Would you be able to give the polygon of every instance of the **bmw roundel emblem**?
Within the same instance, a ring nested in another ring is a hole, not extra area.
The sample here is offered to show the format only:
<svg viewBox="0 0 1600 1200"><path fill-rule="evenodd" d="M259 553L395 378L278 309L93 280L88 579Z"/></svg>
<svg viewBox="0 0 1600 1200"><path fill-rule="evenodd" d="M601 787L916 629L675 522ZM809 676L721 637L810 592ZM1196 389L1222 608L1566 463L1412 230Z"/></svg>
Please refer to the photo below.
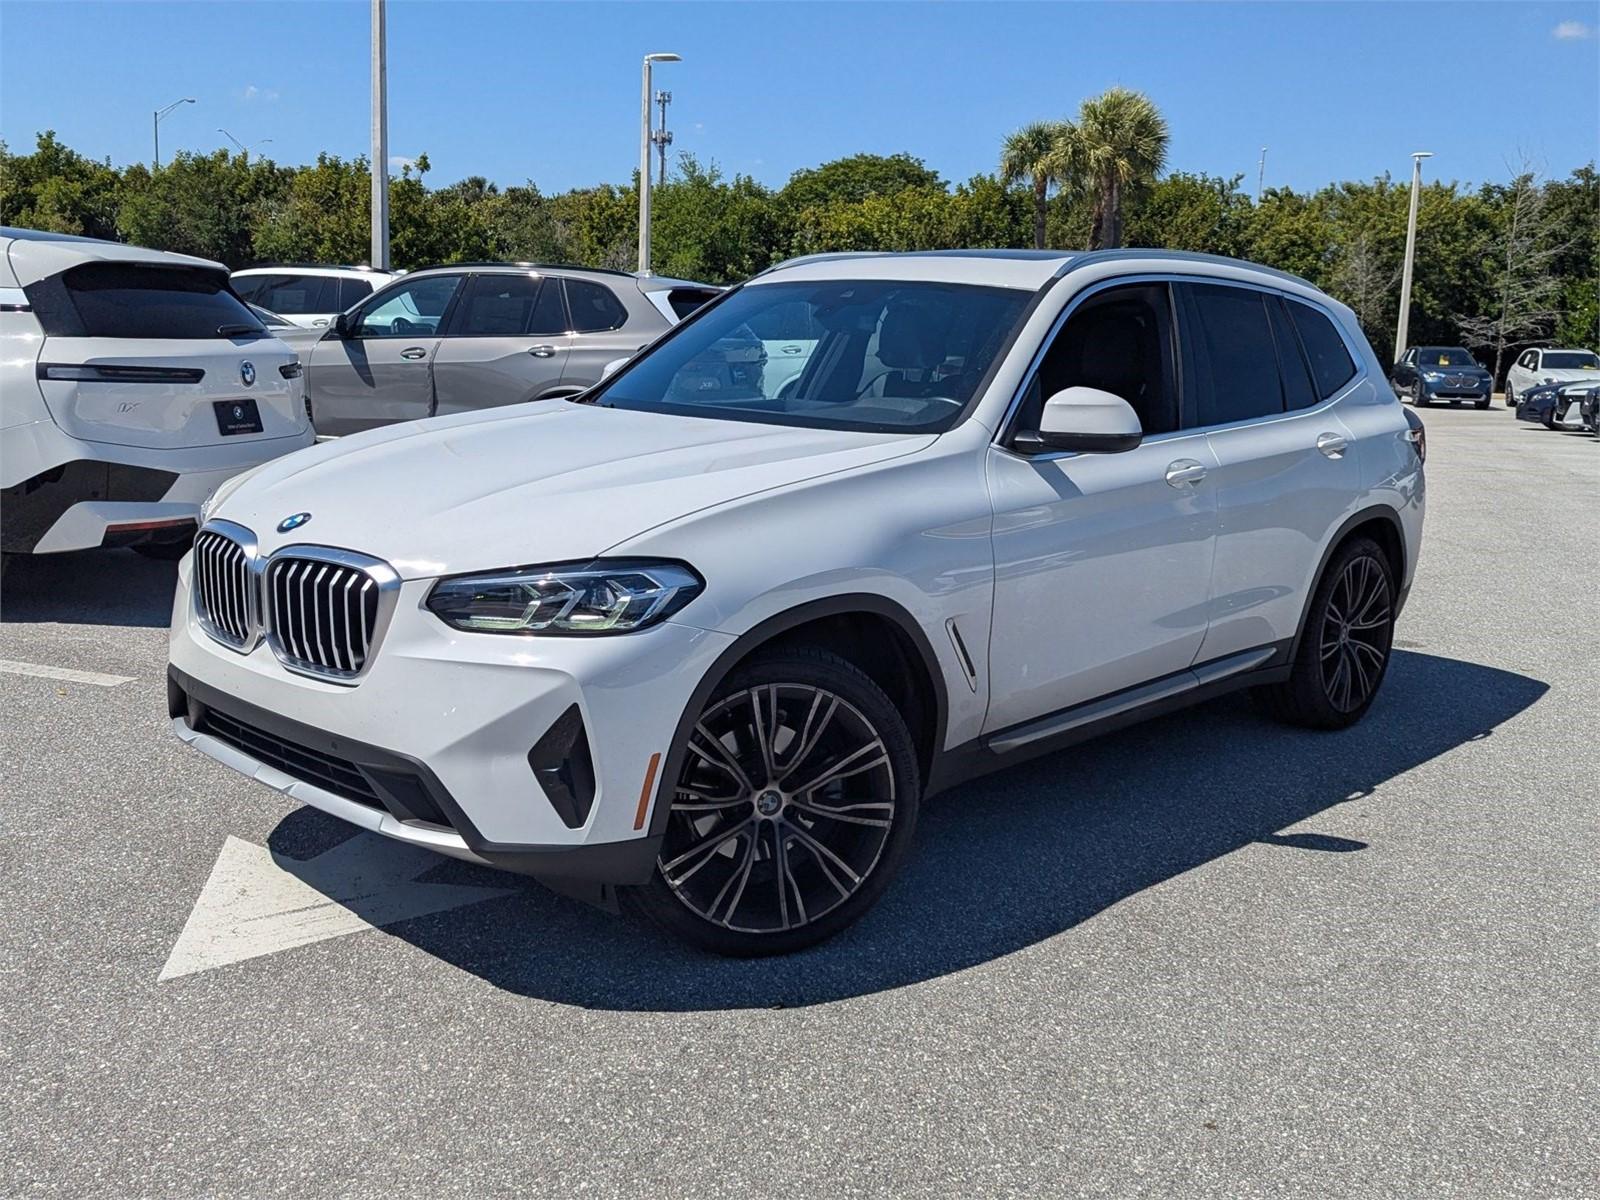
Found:
<svg viewBox="0 0 1600 1200"><path fill-rule="evenodd" d="M246 388L254 385L256 378L256 369L253 363L248 360L241 362L239 370L241 382Z"/></svg>
<svg viewBox="0 0 1600 1200"><path fill-rule="evenodd" d="M276 527L278 532L285 533L292 531L308 523L311 518L310 512L299 512L283 519Z"/></svg>

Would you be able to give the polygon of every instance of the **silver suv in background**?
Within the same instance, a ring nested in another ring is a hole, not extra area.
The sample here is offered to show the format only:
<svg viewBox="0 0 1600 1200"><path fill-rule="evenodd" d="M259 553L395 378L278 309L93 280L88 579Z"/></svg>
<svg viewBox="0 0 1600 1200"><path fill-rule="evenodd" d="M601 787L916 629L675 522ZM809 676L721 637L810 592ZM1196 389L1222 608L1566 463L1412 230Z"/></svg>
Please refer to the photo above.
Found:
<svg viewBox="0 0 1600 1200"><path fill-rule="evenodd" d="M710 285L603 270L549 267L535 264L481 263L422 269L406 274L334 321L325 337L301 354L306 366L306 396L318 435L337 436L407 420L577 394L601 380L606 364L631 355L721 290Z"/></svg>
<svg viewBox="0 0 1600 1200"><path fill-rule="evenodd" d="M266 264L234 271L231 278L236 293L248 302L266 308L301 328L326 328L338 314L360 303L396 276L392 273L363 266L331 266L312 264Z"/></svg>

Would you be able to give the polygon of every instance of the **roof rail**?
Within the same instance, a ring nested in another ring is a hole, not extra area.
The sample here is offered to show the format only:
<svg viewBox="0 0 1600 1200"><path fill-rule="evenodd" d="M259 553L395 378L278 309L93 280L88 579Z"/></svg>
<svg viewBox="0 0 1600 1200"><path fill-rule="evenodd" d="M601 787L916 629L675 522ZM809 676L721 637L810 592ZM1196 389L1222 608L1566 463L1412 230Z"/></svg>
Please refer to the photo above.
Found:
<svg viewBox="0 0 1600 1200"><path fill-rule="evenodd" d="M383 273L383 269L364 264L346 264L334 263L270 261L266 262L252 262L236 270L281 269L320 269Z"/></svg>
<svg viewBox="0 0 1600 1200"><path fill-rule="evenodd" d="M1110 261L1134 261L1155 259L1174 260L1249 269L1303 285L1316 290L1316 285L1300 276L1248 260L1206 253L1156 248L1123 248L1117 248L1075 252L1057 273L1058 277L1087 266Z"/></svg>
<svg viewBox="0 0 1600 1200"><path fill-rule="evenodd" d="M468 269L485 267L583 271L632 278L636 278L634 273L611 268L589 266L573 263L516 261L508 260L481 260L430 264L413 268L409 273L448 269Z"/></svg>

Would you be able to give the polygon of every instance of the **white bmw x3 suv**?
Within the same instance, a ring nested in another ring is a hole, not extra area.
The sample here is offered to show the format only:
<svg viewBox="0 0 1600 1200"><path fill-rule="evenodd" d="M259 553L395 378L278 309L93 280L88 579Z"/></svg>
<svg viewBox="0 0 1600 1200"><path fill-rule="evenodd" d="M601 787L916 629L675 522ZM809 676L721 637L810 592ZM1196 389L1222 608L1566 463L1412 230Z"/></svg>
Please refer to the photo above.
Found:
<svg viewBox="0 0 1600 1200"><path fill-rule="evenodd" d="M362 434L263 467L220 491L178 584L170 644L169 709L178 737L287 796L396 839L532 875L560 888L630 905L694 944L733 955L789 951L836 933L874 903L905 855L923 798L960 781L1179 705L1248 686L1281 718L1329 730L1357 721L1375 699L1418 554L1424 507L1422 425L1398 403L1351 313L1302 280L1237 261L1156 251L973 252L814 256L775 267L706 306L582 397L441 418ZM768 381L750 329L776 320L816 331L803 368Z"/></svg>
<svg viewBox="0 0 1600 1200"><path fill-rule="evenodd" d="M267 460L314 443L305 411L299 362L229 289L227 270L216 262L68 235L0 228L0 549L7 555L126 545L155 557L179 558L197 529L200 504L222 481Z"/></svg>

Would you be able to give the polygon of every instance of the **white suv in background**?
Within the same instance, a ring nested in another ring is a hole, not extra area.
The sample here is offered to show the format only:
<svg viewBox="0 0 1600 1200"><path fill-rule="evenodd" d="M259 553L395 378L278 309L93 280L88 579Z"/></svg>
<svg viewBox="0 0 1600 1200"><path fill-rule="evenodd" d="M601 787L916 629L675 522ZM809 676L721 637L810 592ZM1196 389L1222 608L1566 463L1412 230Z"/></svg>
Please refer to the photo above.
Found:
<svg viewBox="0 0 1600 1200"><path fill-rule="evenodd" d="M1519 355L1507 372L1505 387L1505 402L1508 407L1516 407L1519 398L1530 389L1547 384L1600 382L1600 357L1592 351L1582 349L1532 348Z"/></svg>
<svg viewBox="0 0 1600 1200"><path fill-rule="evenodd" d="M363 266L324 266L313 264L265 264L235 271L232 275L233 289L244 299L305 328L325 328L336 316L364 300L396 276L392 273Z"/></svg>
<svg viewBox="0 0 1600 1200"><path fill-rule="evenodd" d="M197 528L199 505L223 479L313 442L295 353L272 336L230 290L226 268L205 260L66 235L0 228L0 533L0 549L9 554L125 545L157 557L179 557Z"/></svg>
<svg viewBox="0 0 1600 1200"><path fill-rule="evenodd" d="M1424 505L1422 425L1397 401L1350 311L1300 279L1241 262L1159 251L819 255L775 268L713 301L583 396L386 427L263 468L218 493L177 588L170 641L169 708L179 738L287 796L404 842L530 874L605 903L616 897L699 946L733 955L790 951L839 931L873 904L908 851L922 798L970 777L1220 692L1252 687L1275 716L1328 731L1360 720L1377 695L1419 551ZM769 376L751 348L763 327L800 345L805 364Z"/></svg>

